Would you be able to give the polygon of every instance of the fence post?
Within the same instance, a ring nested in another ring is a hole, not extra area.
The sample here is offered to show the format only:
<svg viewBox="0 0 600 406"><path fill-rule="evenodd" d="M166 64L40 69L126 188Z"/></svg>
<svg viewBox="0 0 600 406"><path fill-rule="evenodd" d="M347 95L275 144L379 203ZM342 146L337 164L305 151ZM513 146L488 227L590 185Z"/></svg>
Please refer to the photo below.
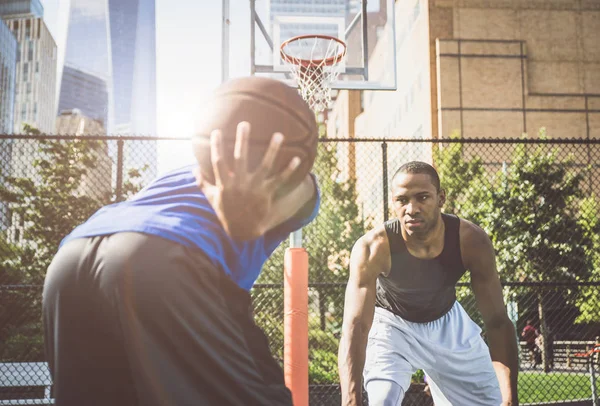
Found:
<svg viewBox="0 0 600 406"><path fill-rule="evenodd" d="M388 179L387 148L387 144L384 140L381 145L382 151L382 160L383 194L383 215L384 221L387 221L389 217L388 196Z"/></svg>
<svg viewBox="0 0 600 406"><path fill-rule="evenodd" d="M597 397L596 381L595 377L594 354L593 352L589 357L588 360L590 375L591 392L592 398L592 405L594 406L598 406Z"/></svg>
<svg viewBox="0 0 600 406"><path fill-rule="evenodd" d="M596 363L596 364L600 365L600 352L594 352L594 359ZM593 348L600 351L600 336L596 336L596 344Z"/></svg>
<svg viewBox="0 0 600 406"><path fill-rule="evenodd" d="M566 351L566 364L569 369L571 366L571 349L570 344L567 344Z"/></svg>
<svg viewBox="0 0 600 406"><path fill-rule="evenodd" d="M117 162L116 185L116 201L118 202L122 200L123 178L123 173L124 157L123 159L124 142L121 138L117 142Z"/></svg>
<svg viewBox="0 0 600 406"><path fill-rule="evenodd" d="M309 402L308 367L308 253L302 246L302 230L298 230L292 234L290 241L290 247L286 250L284 260L284 373L286 386L292 393L293 402L294 406L308 406Z"/></svg>

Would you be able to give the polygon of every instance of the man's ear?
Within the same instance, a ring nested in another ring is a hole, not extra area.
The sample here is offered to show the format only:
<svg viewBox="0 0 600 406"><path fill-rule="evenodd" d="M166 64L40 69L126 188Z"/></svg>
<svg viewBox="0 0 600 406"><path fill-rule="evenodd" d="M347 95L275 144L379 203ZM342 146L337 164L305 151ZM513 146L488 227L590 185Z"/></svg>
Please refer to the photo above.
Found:
<svg viewBox="0 0 600 406"><path fill-rule="evenodd" d="M438 205L440 208L444 206L446 199L446 193L444 189L440 189L440 190L438 193Z"/></svg>

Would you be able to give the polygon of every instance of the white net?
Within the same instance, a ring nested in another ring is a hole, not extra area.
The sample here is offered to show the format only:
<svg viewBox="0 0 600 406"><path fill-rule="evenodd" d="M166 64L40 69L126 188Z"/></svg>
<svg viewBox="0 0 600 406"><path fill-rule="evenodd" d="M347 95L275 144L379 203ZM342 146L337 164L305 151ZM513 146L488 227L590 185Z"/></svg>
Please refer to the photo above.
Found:
<svg viewBox="0 0 600 406"><path fill-rule="evenodd" d="M294 77L304 99L315 112L320 112L331 107L331 84L335 81L342 70L340 64L345 57L346 49L344 43L333 38L316 36L304 36L287 41L281 48L282 61L290 67L291 73Z"/></svg>

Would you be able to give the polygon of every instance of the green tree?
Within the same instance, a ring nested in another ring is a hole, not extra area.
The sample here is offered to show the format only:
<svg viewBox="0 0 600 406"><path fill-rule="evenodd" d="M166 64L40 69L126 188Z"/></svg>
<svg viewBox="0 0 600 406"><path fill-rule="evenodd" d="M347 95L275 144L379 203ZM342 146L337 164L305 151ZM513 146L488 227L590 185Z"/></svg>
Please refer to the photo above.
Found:
<svg viewBox="0 0 600 406"><path fill-rule="evenodd" d="M489 193L490 189L482 159L478 156L467 160L464 153L464 144L460 142L452 142L443 147L439 144L433 146L433 161L440 177L441 187L445 190L447 198L444 207L444 212L454 214L478 223L482 213L487 209L486 202L490 202ZM458 141L462 138L457 132L450 136L451 141Z"/></svg>
<svg viewBox="0 0 600 406"><path fill-rule="evenodd" d="M581 214L580 223L591 243L585 247L587 256L591 265L590 281L600 281L600 204L594 194L586 198L581 202L580 209ZM580 314L576 320L578 322L596 322L600 321L600 309L599 290L598 286L585 286L581 288L579 297L577 299L576 304L580 312Z"/></svg>
<svg viewBox="0 0 600 406"><path fill-rule="evenodd" d="M491 205L482 217L482 225L490 234L497 252L498 269L504 280L531 282L561 281L575 284L588 279L590 272L588 257L589 241L579 219L578 204L583 197L582 183L586 171L576 170L570 159L561 158L559 148L550 149L542 144L529 147L525 144L518 144L515 149L511 162L504 172L499 173L498 180L491 191ZM547 338L550 332L547 325L546 310L549 305L547 292L543 289L537 289L535 295L541 332ZM564 289L553 300L573 301L579 291L574 289ZM545 371L549 370L547 340L544 340L543 363Z"/></svg>
<svg viewBox="0 0 600 406"><path fill-rule="evenodd" d="M584 199L583 184L586 171L577 169L570 158L561 153L560 149L541 144L537 145L517 144L510 161L505 164L504 169L496 174L490 173L478 157L467 158L464 153L464 146L459 143L451 143L443 149L434 149L434 161L448 195L445 211L453 212L478 224L488 232L496 249L498 269L504 281L538 282L557 281L572 283L589 280L592 272L598 272L600 262L599 213L597 201L592 198ZM564 289L554 293L553 302L576 303L582 313L578 321L590 321L598 317L597 287L578 289ZM546 320L549 294L546 289L536 289L533 298L530 290L510 288L524 301L535 300L542 333L547 337L549 331ZM472 292L467 288L458 288L458 296L463 301L473 301ZM548 371L547 347L544 352L544 366ZM545 132L540 132L540 137L545 140ZM473 317L480 322L478 314Z"/></svg>
<svg viewBox="0 0 600 406"><path fill-rule="evenodd" d="M0 329L0 359L35 360L43 357L40 310L41 289L47 269L63 238L102 206L115 200L115 191L108 190L102 195L90 196L93 185L84 186L85 177L97 168L99 157L107 151L106 142L82 137L75 140L61 140L41 139L27 142L37 142L37 157L32 164L34 177L18 177L4 176L4 184L0 185L0 200L8 204L12 213L20 219L22 235L18 242L10 243L5 235L0 236L0 249L2 253L0 283L6 287L1 293L3 298L0 308L0 321L5 328ZM137 180L141 174L139 170L132 169L122 188L128 195L140 189ZM25 133L34 136L41 134L37 129L25 125ZM109 169L106 176L112 176Z"/></svg>
<svg viewBox="0 0 600 406"><path fill-rule="evenodd" d="M20 260L25 254L19 246L10 243L4 233L0 233L0 281L3 285L0 294L0 361L22 361L26 359L34 361L39 361L43 360L41 328L39 313L41 287L27 286L28 280L21 270L20 265Z"/></svg>

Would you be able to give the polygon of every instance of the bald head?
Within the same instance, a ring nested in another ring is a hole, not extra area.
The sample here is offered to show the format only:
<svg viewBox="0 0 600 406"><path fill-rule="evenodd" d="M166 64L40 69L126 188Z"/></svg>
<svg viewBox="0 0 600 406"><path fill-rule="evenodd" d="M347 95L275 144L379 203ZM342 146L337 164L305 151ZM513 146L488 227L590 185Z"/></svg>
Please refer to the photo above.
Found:
<svg viewBox="0 0 600 406"><path fill-rule="evenodd" d="M402 165L394 174L392 178L392 183L398 175L403 174L422 174L429 175L431 182L439 193L441 188L439 175L438 174L434 167L427 163L420 161L412 161Z"/></svg>

